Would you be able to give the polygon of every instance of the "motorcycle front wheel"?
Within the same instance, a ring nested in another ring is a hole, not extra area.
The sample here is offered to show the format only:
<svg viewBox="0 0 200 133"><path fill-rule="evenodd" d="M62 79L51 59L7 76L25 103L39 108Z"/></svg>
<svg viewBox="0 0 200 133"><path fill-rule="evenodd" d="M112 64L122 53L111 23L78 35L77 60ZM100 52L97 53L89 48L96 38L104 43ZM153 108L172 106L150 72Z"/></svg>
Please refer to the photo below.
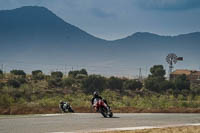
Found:
<svg viewBox="0 0 200 133"><path fill-rule="evenodd" d="M103 117L107 118L107 109L106 109L103 107L100 108L100 112L103 116Z"/></svg>

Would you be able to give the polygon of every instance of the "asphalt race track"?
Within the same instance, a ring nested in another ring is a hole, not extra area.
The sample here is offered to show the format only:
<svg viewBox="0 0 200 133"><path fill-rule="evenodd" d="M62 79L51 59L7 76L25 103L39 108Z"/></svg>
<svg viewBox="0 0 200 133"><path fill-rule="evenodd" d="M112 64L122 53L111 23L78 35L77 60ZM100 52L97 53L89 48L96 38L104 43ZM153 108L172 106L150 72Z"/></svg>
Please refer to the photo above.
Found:
<svg viewBox="0 0 200 133"><path fill-rule="evenodd" d="M88 132L100 130L120 128L141 127L147 127L151 126L155 127L166 126L172 126L190 124L200 124L200 114L167 114L135 113L122 113L114 114L114 118L103 118L100 114L96 113L75 113L73 114L55 114L37 115L15 116L0 116L0 133L52 133L75 132Z"/></svg>

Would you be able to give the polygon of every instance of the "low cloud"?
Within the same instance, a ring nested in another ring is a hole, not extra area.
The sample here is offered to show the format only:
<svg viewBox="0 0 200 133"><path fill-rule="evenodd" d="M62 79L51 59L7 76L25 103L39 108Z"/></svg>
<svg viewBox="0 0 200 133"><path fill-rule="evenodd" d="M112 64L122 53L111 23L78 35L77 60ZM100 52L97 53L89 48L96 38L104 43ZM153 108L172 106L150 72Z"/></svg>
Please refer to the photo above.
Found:
<svg viewBox="0 0 200 133"><path fill-rule="evenodd" d="M200 8L200 0L137 0L137 3L140 7L145 9L160 10L188 10L196 8Z"/></svg>

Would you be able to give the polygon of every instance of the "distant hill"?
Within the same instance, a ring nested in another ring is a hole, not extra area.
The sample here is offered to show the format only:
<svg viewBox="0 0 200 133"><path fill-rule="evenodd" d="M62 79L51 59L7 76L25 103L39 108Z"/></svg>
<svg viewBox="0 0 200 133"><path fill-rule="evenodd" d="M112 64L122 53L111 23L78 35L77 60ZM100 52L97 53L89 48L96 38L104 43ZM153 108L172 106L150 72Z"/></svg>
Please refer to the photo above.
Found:
<svg viewBox="0 0 200 133"><path fill-rule="evenodd" d="M86 66L91 65L102 66L102 72L105 66L110 66L109 70L116 71L120 74L120 70L124 69L124 73L132 73L139 67L151 66L153 64L161 64L165 63L165 56L170 52L174 52L181 56L187 57L182 65L187 65L200 66L200 63L196 60L200 58L199 50L200 48L200 32L197 32L175 36L161 36L156 34L145 32L138 32L128 37L112 41L104 40L93 36L75 26L71 25L60 18L46 8L35 6L27 6L11 10L4 10L0 11L0 60L8 61L9 60L20 60L26 62L32 62L58 64L76 64L80 66Z"/></svg>

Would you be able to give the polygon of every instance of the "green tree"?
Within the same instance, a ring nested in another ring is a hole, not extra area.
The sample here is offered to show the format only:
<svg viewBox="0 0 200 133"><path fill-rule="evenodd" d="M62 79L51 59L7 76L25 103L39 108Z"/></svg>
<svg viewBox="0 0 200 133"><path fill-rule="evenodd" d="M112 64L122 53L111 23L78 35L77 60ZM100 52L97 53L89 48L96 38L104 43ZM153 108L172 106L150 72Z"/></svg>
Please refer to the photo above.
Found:
<svg viewBox="0 0 200 133"><path fill-rule="evenodd" d="M10 73L18 76L26 76L26 73L22 70L11 70Z"/></svg>
<svg viewBox="0 0 200 133"><path fill-rule="evenodd" d="M54 79L62 79L63 75L63 73L59 71L55 71L57 72L51 72L51 77Z"/></svg>
<svg viewBox="0 0 200 133"><path fill-rule="evenodd" d="M154 65L154 66L150 68L151 76L155 77L159 77L164 79L164 77L166 73L163 66L161 65Z"/></svg>
<svg viewBox="0 0 200 133"><path fill-rule="evenodd" d="M168 82L166 80L165 82L165 77L164 77L166 72L165 71L163 66L161 65L154 65L154 66L150 68L151 75L149 75L147 79L145 81L145 88L146 88L152 91L160 92L166 90L166 87L167 89L169 85L170 86Z"/></svg>
<svg viewBox="0 0 200 133"><path fill-rule="evenodd" d="M95 91L101 92L102 91L106 88L106 78L103 77L99 75L91 75L89 76L82 81L82 87L83 87L85 92L87 93L91 93Z"/></svg>
<svg viewBox="0 0 200 133"><path fill-rule="evenodd" d="M84 75L87 76L88 74L86 70L87 69L80 69L82 70L69 71L68 76L71 77L76 78L80 75Z"/></svg>
<svg viewBox="0 0 200 133"><path fill-rule="evenodd" d="M87 71L85 70L87 69L81 69L79 74L88 75Z"/></svg>
<svg viewBox="0 0 200 133"><path fill-rule="evenodd" d="M32 76L34 80L43 80L44 78L43 72L40 70L34 70L36 71L32 71Z"/></svg>

